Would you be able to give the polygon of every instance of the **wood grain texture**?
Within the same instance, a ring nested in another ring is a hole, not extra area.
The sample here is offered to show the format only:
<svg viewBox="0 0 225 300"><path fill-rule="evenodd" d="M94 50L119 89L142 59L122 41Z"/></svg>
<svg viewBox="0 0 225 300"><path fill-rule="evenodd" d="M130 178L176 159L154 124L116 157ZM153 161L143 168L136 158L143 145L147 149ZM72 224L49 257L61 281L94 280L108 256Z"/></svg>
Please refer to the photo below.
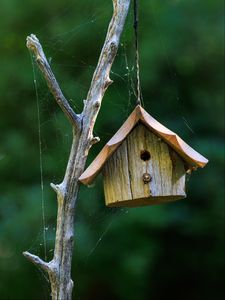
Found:
<svg viewBox="0 0 225 300"><path fill-rule="evenodd" d="M133 129L138 122L142 122L150 131L160 138L174 150L185 161L187 165L190 170L195 169L199 167L203 167L209 162L206 158L197 152L187 144L176 134L161 124L145 111L142 107L138 105L131 114L125 122L117 132L108 142L103 148L94 161L90 165L83 173L78 180L84 184L91 184L99 173L107 161L110 157L121 144Z"/></svg>
<svg viewBox="0 0 225 300"><path fill-rule="evenodd" d="M132 194L130 185L129 174L128 163L127 148L127 144L125 140L124 142L109 160L103 169L104 190L106 202L106 205L120 200L123 201L128 199L132 199Z"/></svg>
<svg viewBox="0 0 225 300"><path fill-rule="evenodd" d="M180 157L167 144L146 128L146 126L140 123L136 126L106 163L103 169L105 200L107 206L124 206L129 207L156 204L181 199L186 197L185 190L185 174L184 163ZM148 183L144 183L142 175L146 173L150 174L152 180ZM140 156L144 151L150 153L150 159L144 160Z"/></svg>

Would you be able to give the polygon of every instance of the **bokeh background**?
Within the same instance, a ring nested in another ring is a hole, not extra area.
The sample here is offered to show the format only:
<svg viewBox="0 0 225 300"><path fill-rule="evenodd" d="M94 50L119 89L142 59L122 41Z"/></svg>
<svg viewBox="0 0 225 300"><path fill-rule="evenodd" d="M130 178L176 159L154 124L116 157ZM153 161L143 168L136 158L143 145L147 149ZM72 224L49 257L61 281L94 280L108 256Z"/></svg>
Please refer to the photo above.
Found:
<svg viewBox="0 0 225 300"><path fill-rule="evenodd" d="M223 47L223 2L218 0L173 0L167 1L148 0L140 2L140 25L139 29L141 80L145 109L166 126L177 133L198 151L208 158L210 162L204 169L194 172L187 184L188 197L184 200L165 205L131 209L109 209L105 207L101 175L92 188L81 187L76 213L76 231L73 266L74 299L87 300L93 299L122 300L162 300L167 299L224 300L224 172L224 158ZM56 208L55 194L49 187L50 182L59 183L63 177L71 141L71 131L66 119L55 103L32 59L25 45L26 34L35 33L41 41L47 56L65 94L79 113L82 109L82 102L85 98L104 38L112 10L111 0L53 0L1 0L0 7L0 67L0 231L0 300L31 300L50 299L50 291L44 275L22 256L22 251L27 250L44 257L43 230L46 232L46 243L48 260L52 258L55 230ZM135 106L135 99L132 86L135 77L134 68L134 36L132 26L133 13L131 8L121 42L121 46L112 69L111 77L115 83L107 90L95 129L95 134L101 137L101 142L92 148L88 164L121 125ZM43 228L41 192L37 103L40 110L41 145L43 165L45 229ZM37 96L34 84L36 79Z"/></svg>

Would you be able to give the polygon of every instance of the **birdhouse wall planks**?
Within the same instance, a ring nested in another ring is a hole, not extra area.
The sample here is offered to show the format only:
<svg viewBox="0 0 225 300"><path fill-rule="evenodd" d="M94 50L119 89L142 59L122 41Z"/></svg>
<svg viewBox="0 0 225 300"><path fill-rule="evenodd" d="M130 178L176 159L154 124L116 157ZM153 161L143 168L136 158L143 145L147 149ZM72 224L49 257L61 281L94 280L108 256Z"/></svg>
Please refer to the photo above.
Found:
<svg viewBox="0 0 225 300"><path fill-rule="evenodd" d="M87 185L92 183L97 175L102 171L106 206L112 207L132 207L156 204L178 200L186 197L185 189L186 173L206 165L208 160L185 143L181 138L161 124L148 114L142 107L138 105L122 126L104 147L97 157L78 179L83 183Z"/></svg>

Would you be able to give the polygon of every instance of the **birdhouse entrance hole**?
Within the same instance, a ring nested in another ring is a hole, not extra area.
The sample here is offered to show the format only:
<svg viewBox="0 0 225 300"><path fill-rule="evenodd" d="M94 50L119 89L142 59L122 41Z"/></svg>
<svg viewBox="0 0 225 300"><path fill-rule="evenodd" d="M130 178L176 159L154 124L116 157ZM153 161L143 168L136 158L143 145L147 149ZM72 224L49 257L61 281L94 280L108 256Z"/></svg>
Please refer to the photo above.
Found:
<svg viewBox="0 0 225 300"><path fill-rule="evenodd" d="M146 161L150 160L151 156L149 151L145 150L141 150L140 155L141 160Z"/></svg>

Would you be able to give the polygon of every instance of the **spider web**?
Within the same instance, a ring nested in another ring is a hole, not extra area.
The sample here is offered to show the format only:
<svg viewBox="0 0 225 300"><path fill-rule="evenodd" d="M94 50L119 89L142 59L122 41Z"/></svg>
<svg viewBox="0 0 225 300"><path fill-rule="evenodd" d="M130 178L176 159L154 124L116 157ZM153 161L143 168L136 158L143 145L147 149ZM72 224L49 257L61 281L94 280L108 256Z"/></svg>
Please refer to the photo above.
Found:
<svg viewBox="0 0 225 300"><path fill-rule="evenodd" d="M39 72L33 58L32 59L34 82L37 105L37 146L39 150L39 159L38 156L40 173L40 204L41 208L40 215L40 229L30 246L28 250L40 256L44 256L47 261L53 257L56 224L56 207L54 202L55 194L50 190L49 182L59 183L63 177L71 145L71 131L64 116L60 111L49 92L42 77ZM61 22L70 15L70 11L75 8L73 0L53 19L36 32L46 53L50 53L49 61L53 69L58 69L55 74L64 93L73 95L73 88L67 91L64 78L60 74L60 69L69 73L83 74L84 69L88 75L84 78L90 78L83 83L82 76L77 75L76 82L78 94L74 99L68 99L78 112L82 110L82 99L85 99L89 85L98 57L91 63L84 57L78 62L70 49L75 39L88 44L85 38L92 33L92 27L104 19L108 20L104 26L107 26L112 8L110 2L106 2L102 7L98 7L98 1L95 0L95 13L88 13L73 27L68 30L63 29L47 38L45 34L46 27L55 22ZM120 216L129 213L129 209L104 209L102 190L99 194L94 187L91 191L102 204L93 204L87 209L88 205L83 206L81 202L86 189L82 187L76 211L75 226L75 253L80 252L83 268L90 264L93 256L98 254L98 249L104 246L104 240L118 220ZM123 36L116 60L111 71L111 77L115 82L110 89L113 95L117 95L120 100L115 102L112 98L110 92L107 100L103 101L102 110L111 109L118 111L118 117L123 122L134 107L136 102L135 86L134 45L125 37L132 33L132 11L128 17L127 27ZM103 144L115 133L114 129L108 130L97 124L94 130L95 135L100 136ZM165 50L166 56L166 44L160 31L159 19L152 3L151 5L153 10L155 29L159 34L161 45ZM47 300L50 293L48 285L44 279L45 275L40 269L39 278L42 283L44 296ZM51 152L59 148L61 152L57 154L57 166L51 174L46 170L50 169L49 165L56 163L51 160ZM173 71L168 57L167 58L167 66L170 71L172 85L177 85L176 75ZM83 234L91 237L89 243L81 246ZM193 135L193 130L185 117L181 115L182 120ZM62 62L57 59L59 54L64 55L67 62ZM102 40L105 36L105 27L99 34ZM180 99L176 88L177 93L176 98L180 106ZM48 138L50 132L54 143ZM99 52L103 43L99 42ZM91 154L89 160L94 158ZM86 210L82 211L85 206Z"/></svg>

